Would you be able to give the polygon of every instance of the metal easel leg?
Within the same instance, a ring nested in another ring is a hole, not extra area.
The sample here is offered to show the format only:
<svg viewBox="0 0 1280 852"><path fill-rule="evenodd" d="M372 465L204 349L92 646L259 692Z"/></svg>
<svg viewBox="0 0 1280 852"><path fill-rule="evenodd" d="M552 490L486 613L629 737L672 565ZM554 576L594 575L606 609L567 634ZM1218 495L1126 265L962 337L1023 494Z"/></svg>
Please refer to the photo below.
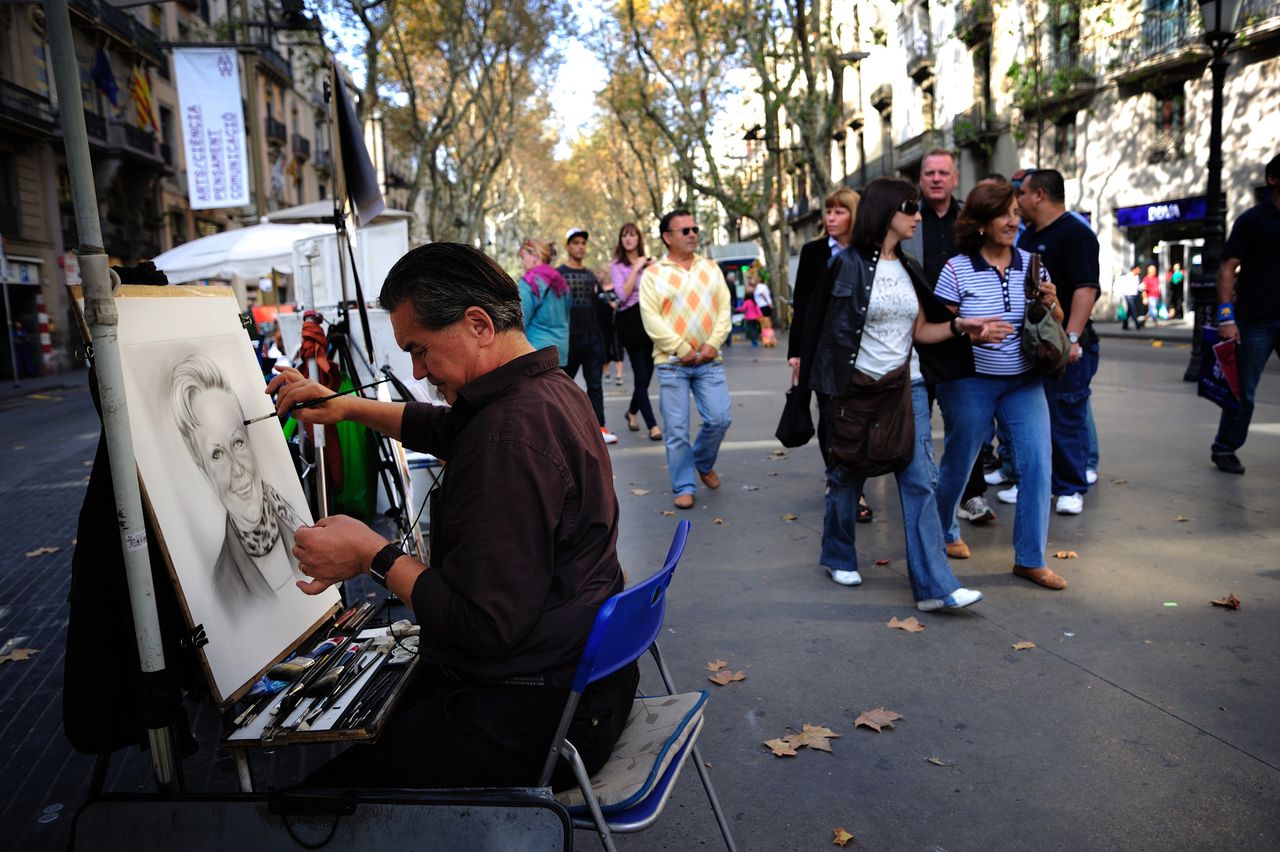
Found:
<svg viewBox="0 0 1280 852"><path fill-rule="evenodd" d="M235 762L236 770L241 792L248 793L252 793L254 789L249 758L245 749L233 749L232 752Z"/></svg>

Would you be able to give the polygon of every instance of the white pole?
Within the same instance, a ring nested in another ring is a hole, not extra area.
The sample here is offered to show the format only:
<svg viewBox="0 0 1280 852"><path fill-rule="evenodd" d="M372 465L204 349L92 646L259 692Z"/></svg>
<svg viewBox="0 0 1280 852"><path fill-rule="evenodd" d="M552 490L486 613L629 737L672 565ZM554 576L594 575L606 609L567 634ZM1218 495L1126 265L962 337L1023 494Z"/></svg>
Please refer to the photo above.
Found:
<svg viewBox="0 0 1280 852"><path fill-rule="evenodd" d="M143 677L145 719L157 785L165 792L176 788L176 759L169 725L164 720L158 697L163 694L165 664L126 401L118 337L118 319L107 256L104 250L80 89L80 78L66 0L44 0L45 16L60 107L60 115L80 245L78 250L85 304L85 318L90 330L106 438L108 447L121 542L125 564L138 653Z"/></svg>

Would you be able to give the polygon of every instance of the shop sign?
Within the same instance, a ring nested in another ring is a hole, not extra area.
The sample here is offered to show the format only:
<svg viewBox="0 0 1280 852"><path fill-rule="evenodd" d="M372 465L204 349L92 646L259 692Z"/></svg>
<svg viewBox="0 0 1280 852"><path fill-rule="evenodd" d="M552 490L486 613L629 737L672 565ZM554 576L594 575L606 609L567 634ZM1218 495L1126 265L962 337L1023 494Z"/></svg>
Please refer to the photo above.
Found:
<svg viewBox="0 0 1280 852"><path fill-rule="evenodd" d="M1121 227L1140 227L1170 223L1201 220L1207 217L1207 196L1193 197L1130 207L1116 209L1117 224Z"/></svg>

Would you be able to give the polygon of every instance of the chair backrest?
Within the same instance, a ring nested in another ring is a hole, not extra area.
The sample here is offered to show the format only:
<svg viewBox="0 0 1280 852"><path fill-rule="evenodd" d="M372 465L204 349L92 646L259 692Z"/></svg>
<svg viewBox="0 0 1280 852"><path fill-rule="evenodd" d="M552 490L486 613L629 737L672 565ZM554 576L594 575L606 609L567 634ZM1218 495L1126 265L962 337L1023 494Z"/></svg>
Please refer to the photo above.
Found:
<svg viewBox="0 0 1280 852"><path fill-rule="evenodd" d="M651 577L611 597L599 610L574 677L572 689L579 694L591 683L606 677L642 656L656 640L664 618L667 588L684 549L691 526L689 520L679 522L663 567Z"/></svg>

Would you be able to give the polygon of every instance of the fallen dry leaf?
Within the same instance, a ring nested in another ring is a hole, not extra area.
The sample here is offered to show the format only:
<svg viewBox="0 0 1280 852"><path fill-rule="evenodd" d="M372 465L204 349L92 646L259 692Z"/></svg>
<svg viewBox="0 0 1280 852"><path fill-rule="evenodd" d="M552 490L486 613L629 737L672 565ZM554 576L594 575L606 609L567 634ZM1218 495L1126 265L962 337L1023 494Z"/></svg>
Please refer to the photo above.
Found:
<svg viewBox="0 0 1280 852"><path fill-rule="evenodd" d="M6 654L0 656L0 664L11 661L26 661L34 654L39 653L39 649L21 648L16 648Z"/></svg>
<svg viewBox="0 0 1280 852"><path fill-rule="evenodd" d="M1226 597L1224 598L1211 599L1211 604L1217 606L1225 607L1235 610L1240 608L1242 602L1233 592Z"/></svg>
<svg viewBox="0 0 1280 852"><path fill-rule="evenodd" d="M775 471L772 471L767 474L770 477L775 477L779 476L779 473Z"/></svg>
<svg viewBox="0 0 1280 852"><path fill-rule="evenodd" d="M1059 551L1054 554L1055 559L1071 559L1078 558L1078 553L1074 551Z"/></svg>
<svg viewBox="0 0 1280 852"><path fill-rule="evenodd" d="M878 566L883 566L891 564L891 560L887 559L877 559L874 564Z"/></svg>
<svg viewBox="0 0 1280 852"><path fill-rule="evenodd" d="M757 485L751 484L741 486L743 491L758 491L760 487Z"/></svg>
<svg viewBox="0 0 1280 852"><path fill-rule="evenodd" d="M913 615L901 621L895 615L890 621L886 623L886 627L900 629L909 633L917 633L925 630L926 626L920 622Z"/></svg>
<svg viewBox="0 0 1280 852"><path fill-rule="evenodd" d="M740 681L746 679L746 674L742 671L733 672L727 668L716 672L708 677L708 680L721 686L727 685L732 682Z"/></svg>
<svg viewBox="0 0 1280 852"><path fill-rule="evenodd" d="M771 451L771 458L783 458L787 456L787 452L784 450L779 449Z"/></svg>
<svg viewBox="0 0 1280 852"><path fill-rule="evenodd" d="M25 553L26 557L31 558L58 552L60 548L56 546L44 546Z"/></svg>
<svg viewBox="0 0 1280 852"><path fill-rule="evenodd" d="M797 520L798 516L792 513L786 513L781 516L781 519L785 521L790 522Z"/></svg>
<svg viewBox="0 0 1280 852"><path fill-rule="evenodd" d="M675 516L675 511L669 510L664 510L659 513L664 516Z"/></svg>
<svg viewBox="0 0 1280 852"><path fill-rule="evenodd" d="M1112 484L1117 485L1122 485L1127 484L1128 480L1126 479L1116 479L1112 480Z"/></svg>
<svg viewBox="0 0 1280 852"><path fill-rule="evenodd" d="M1154 340L1150 342L1152 348L1162 348L1164 344L1162 340Z"/></svg>
<svg viewBox="0 0 1280 852"><path fill-rule="evenodd" d="M1013 644L1011 647L1015 650L1025 650L1037 647L1036 643L1029 641L1021 641Z"/></svg>
<svg viewBox="0 0 1280 852"><path fill-rule="evenodd" d="M711 672L717 671L726 667L727 665L726 661L717 659L717 660L708 662L706 665L706 669Z"/></svg>
<svg viewBox="0 0 1280 852"><path fill-rule="evenodd" d="M1191 521L1192 519L1185 516L1179 515L1174 518L1175 522L1181 523L1185 523Z"/></svg>
<svg viewBox="0 0 1280 852"><path fill-rule="evenodd" d="M713 523L716 525L723 525L725 522L724 518L720 517L713 518Z"/></svg>
<svg viewBox="0 0 1280 852"><path fill-rule="evenodd" d="M796 748L805 746L830 753L832 750L829 742L829 738L839 738L840 734L825 726L817 726L805 723L801 732L783 738Z"/></svg>
<svg viewBox="0 0 1280 852"><path fill-rule="evenodd" d="M770 749L775 756L782 757L796 756L798 752L785 738L778 738L772 740L764 741L763 745Z"/></svg>
<svg viewBox="0 0 1280 852"><path fill-rule="evenodd" d="M855 840L854 836L842 827L838 827L833 830L834 834L833 844L842 847L846 846L848 842Z"/></svg>
<svg viewBox="0 0 1280 852"><path fill-rule="evenodd" d="M937 766L944 767L951 765L943 761L939 758L935 756L932 756L925 759L930 763Z"/></svg>
<svg viewBox="0 0 1280 852"><path fill-rule="evenodd" d="M637 496L643 496L647 495L651 493L651 489L639 488L630 488L630 493Z"/></svg>
<svg viewBox="0 0 1280 852"><path fill-rule="evenodd" d="M874 729L878 734L885 727L893 727L893 722L903 718L900 714L882 707L865 711L858 716L854 723L854 727L864 726Z"/></svg>

